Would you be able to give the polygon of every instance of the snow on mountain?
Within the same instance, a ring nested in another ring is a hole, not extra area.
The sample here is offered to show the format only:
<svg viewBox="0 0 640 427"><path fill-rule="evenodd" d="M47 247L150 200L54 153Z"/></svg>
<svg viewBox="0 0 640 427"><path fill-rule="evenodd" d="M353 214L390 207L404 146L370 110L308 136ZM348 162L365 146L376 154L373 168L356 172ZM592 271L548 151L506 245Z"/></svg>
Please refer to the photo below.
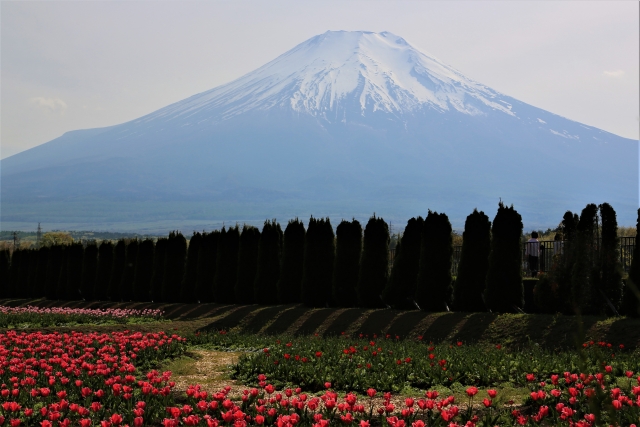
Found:
<svg viewBox="0 0 640 427"><path fill-rule="evenodd" d="M213 223L330 215L334 221L354 216L365 221L373 211L396 224L431 210L447 212L455 227L461 227L467 215L476 207L490 214L500 198L516 206L528 227L555 226L567 209L579 211L588 203L611 202L623 224L635 223L638 200L638 142L584 125L521 102L474 81L433 57L422 53L392 33L330 31L307 40L263 66L227 84L193 96L126 123L104 128L69 132L59 138L1 161L2 229L20 229L39 221L63 229L112 229L161 230L210 228Z"/></svg>
<svg viewBox="0 0 640 427"><path fill-rule="evenodd" d="M349 99L356 99L360 114L379 111L402 114L430 108L440 112L452 109L471 115L483 114L483 108L498 110L510 115L514 115L509 104L499 99L499 93L470 79L436 59L417 50L400 37L388 32L377 33L360 31L329 31L308 40L263 66L230 83L188 98L145 117L144 121L170 117L187 121L195 115L212 110L220 110L220 120L252 110L266 110L278 107L323 118L330 122L344 121L345 109ZM202 120L212 119L209 115Z"/></svg>

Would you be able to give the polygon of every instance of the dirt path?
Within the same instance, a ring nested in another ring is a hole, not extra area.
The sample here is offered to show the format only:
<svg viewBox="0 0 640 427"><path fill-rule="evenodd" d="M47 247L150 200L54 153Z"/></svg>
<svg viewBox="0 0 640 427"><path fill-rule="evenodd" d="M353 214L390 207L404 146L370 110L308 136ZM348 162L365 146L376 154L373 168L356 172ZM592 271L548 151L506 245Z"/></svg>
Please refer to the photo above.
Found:
<svg viewBox="0 0 640 427"><path fill-rule="evenodd" d="M242 353L234 352L224 352L208 350L194 350L189 352L187 356L174 360L163 368L172 371L172 380L176 382L176 390L183 391L187 389L189 385L200 384L206 391L210 393L218 391L226 386L231 386L233 395L243 392L235 380L230 379L230 366L237 362Z"/></svg>

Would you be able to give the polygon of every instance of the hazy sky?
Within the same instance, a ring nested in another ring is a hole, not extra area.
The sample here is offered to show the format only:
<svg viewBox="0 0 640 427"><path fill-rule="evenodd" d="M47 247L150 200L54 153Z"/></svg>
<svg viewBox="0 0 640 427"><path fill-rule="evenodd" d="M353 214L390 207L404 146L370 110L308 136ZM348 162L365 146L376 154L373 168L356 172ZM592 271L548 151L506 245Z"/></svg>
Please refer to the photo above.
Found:
<svg viewBox="0 0 640 427"><path fill-rule="evenodd" d="M260 66L308 38L328 30L392 31L425 53L430 53L473 79L520 100L580 122L629 138L639 139L639 3L635 1L549 1L545 2L433 1L325 1L321 0L267 1L78 1L14 2L2 0L1 5L1 158L54 139L69 130L106 126L128 121L184 98L232 80Z"/></svg>

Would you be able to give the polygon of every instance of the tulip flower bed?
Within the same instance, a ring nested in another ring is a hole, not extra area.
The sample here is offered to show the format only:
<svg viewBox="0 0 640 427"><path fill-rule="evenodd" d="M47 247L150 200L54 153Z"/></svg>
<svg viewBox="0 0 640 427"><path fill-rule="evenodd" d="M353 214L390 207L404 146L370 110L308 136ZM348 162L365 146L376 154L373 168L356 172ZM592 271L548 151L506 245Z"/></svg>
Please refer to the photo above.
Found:
<svg viewBox="0 0 640 427"><path fill-rule="evenodd" d="M538 373L525 373L521 381L531 392L525 405L517 407L499 402L500 389L479 390L476 386L466 387L466 401L458 402L454 396L439 395L436 390L426 390L423 397L394 400L392 394L369 387L362 394L339 392L326 380L321 393L305 394L301 388L293 387L277 391L270 377L261 373L250 379L257 387L244 389L238 398L231 399L230 386L211 394L197 385L190 386L183 395L172 391L171 372L147 371L160 361L181 355L186 348L185 340L179 336L162 333L63 334L19 333L11 332L0 335L0 425L54 427L200 426L204 427L261 425L283 427L303 426L326 427L333 425L368 427L373 425L395 427L475 426L479 427L525 425L565 426L634 425L640 416L640 380L630 371L624 373L625 382L618 386L613 366L606 364L591 374L563 372L546 377ZM274 364L274 348L253 357L264 357ZM610 350L607 346L587 345L587 351ZM275 344L291 350L296 345ZM348 347L350 354L342 352L347 358L356 354ZM405 360L399 365L416 366ZM325 353L313 357L320 361Z"/></svg>
<svg viewBox="0 0 640 427"><path fill-rule="evenodd" d="M277 388L299 386L308 391L323 390L325 382L330 382L337 390L364 392L369 388L395 392L408 388L424 390L436 386L462 386L493 387L506 383L516 387L527 386L526 374L533 373L540 378L567 371L572 373L587 372L599 372L604 365L611 366L613 377L623 377L627 371L640 372L640 352L602 342L585 344L581 351L550 351L533 345L526 349L510 350L498 345L465 345L461 342L435 345L419 340L401 340L391 336L353 339L345 336L330 338L311 336L269 338L223 332L204 334L191 338L192 343L227 349L252 349L233 367L233 377L247 384L256 386L255 374L260 373L267 374Z"/></svg>
<svg viewBox="0 0 640 427"><path fill-rule="evenodd" d="M141 323L161 320L163 315L162 310L147 309L143 310L129 309L94 309L58 307L48 308L41 308L32 306L20 307L12 307L0 306L0 328L50 327L55 326L72 326L86 324L122 324Z"/></svg>
<svg viewBox="0 0 640 427"><path fill-rule="evenodd" d="M158 422L164 417L165 409L172 402L170 372L162 374L152 370L144 375L141 369L165 359L175 357L183 353L186 347L185 339L175 335L169 336L162 332L145 334L139 333L86 334L80 333L63 334L23 333L19 334L12 331L0 336L0 425L8 422L13 427L23 424L45 427L78 425L86 427L108 420L107 425L131 424L140 425L140 420L146 419L147 423Z"/></svg>

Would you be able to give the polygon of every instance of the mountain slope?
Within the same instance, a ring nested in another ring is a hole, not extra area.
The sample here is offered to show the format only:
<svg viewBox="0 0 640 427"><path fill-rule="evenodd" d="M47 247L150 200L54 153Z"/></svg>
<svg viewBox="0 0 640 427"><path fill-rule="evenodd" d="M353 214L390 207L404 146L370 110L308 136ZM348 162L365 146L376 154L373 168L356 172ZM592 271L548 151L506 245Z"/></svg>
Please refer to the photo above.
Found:
<svg viewBox="0 0 640 427"><path fill-rule="evenodd" d="M447 212L459 227L474 206L493 213L500 197L522 212L527 226L554 225L567 209L580 210L586 203L608 201L618 210L619 219L632 223L638 203L638 143L561 117L508 97L472 80L434 58L419 52L395 34L339 31L313 37L260 68L232 82L191 97L130 122L106 128L70 132L57 139L2 161L2 227L30 221L98 227L150 227L173 221L168 228L206 226L219 220L262 220L266 217L286 218L297 215L366 216L374 211L398 222L431 209Z"/></svg>

